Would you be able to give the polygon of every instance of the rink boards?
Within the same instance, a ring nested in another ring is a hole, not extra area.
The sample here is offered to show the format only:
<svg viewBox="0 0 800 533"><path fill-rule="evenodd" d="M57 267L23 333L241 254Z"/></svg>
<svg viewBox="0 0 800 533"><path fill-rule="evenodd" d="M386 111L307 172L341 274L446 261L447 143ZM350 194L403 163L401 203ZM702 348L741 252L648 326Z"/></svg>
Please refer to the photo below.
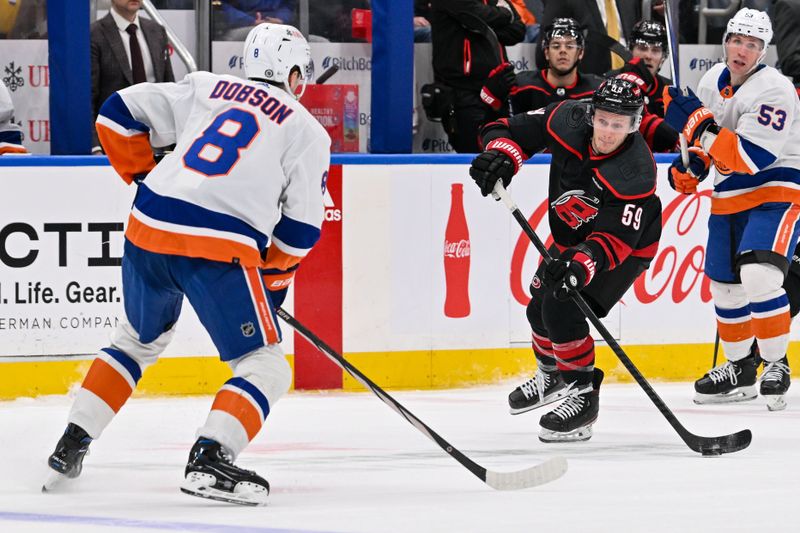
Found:
<svg viewBox="0 0 800 533"><path fill-rule="evenodd" d="M285 307L380 385L390 388L433 388L491 382L529 371L533 366L525 310L527 287L540 258L503 205L481 196L468 176L469 156L350 156L334 156L325 199L326 217L322 240L303 264ZM0 199L0 387L0 398L63 393L82 377L93 353L105 345L122 309L119 265L124 227L135 190L121 181L103 158L60 158L32 157L0 160L4 193ZM658 254L652 265L603 322L647 376L656 379L691 380L710 365L714 336L714 319L707 279L702 273L709 202L708 190L691 196L678 196L667 186L666 169L672 156L658 156L659 192L664 208L663 234ZM159 363L147 371L138 389L154 393L199 393L215 391L228 372L187 301L174 340ZM453 183L464 183L463 201L470 241L469 314L459 319L445 316L444 240ZM358 389L358 385L283 326L284 348L296 370L295 388ZM510 192L541 237L547 239L546 194L549 156L537 156L516 176ZM597 364L616 380L626 380L627 372L600 342Z"/></svg>

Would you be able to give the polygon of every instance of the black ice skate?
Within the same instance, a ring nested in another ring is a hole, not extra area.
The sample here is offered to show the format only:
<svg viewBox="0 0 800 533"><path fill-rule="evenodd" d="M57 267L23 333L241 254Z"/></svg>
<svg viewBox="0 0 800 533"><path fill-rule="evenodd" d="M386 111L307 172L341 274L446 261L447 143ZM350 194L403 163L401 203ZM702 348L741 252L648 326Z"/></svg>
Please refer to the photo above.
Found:
<svg viewBox="0 0 800 533"><path fill-rule="evenodd" d="M592 436L592 426L597 419L599 411L599 388L603 378L603 372L599 369L594 369L593 383L573 390L571 395L554 410L542 416L540 420L541 428L539 438L542 442L572 442L589 440Z"/></svg>
<svg viewBox="0 0 800 533"><path fill-rule="evenodd" d="M695 382L695 388L696 394L694 400L695 404L708 404L737 402L751 400L757 397L757 393L755 385L756 379L756 363L753 354L738 361L728 361L712 369L700 379Z"/></svg>
<svg viewBox="0 0 800 533"><path fill-rule="evenodd" d="M185 480L181 487L181 491L194 496L243 505L253 506L266 504L269 491L269 483L254 472L242 469L234 465L229 456L218 442L204 438L199 438L190 452L189 459L185 471Z"/></svg>
<svg viewBox="0 0 800 533"><path fill-rule="evenodd" d="M767 406L770 411L776 411L785 409L787 405L785 399L785 395L790 385L790 370L787 357L785 356L777 361L769 363L765 361L765 367L760 379L760 393L767 401Z"/></svg>
<svg viewBox="0 0 800 533"><path fill-rule="evenodd" d="M58 443L55 450L48 459L48 465L52 470L42 488L43 492L53 490L65 479L77 478L82 470L82 462L89 449L92 439L82 428L70 422Z"/></svg>
<svg viewBox="0 0 800 533"><path fill-rule="evenodd" d="M566 385L558 371L552 372L547 372L537 369L535 376L531 378L511 392L508 399L511 414L514 415L523 413L538 408L556 401L567 396Z"/></svg>

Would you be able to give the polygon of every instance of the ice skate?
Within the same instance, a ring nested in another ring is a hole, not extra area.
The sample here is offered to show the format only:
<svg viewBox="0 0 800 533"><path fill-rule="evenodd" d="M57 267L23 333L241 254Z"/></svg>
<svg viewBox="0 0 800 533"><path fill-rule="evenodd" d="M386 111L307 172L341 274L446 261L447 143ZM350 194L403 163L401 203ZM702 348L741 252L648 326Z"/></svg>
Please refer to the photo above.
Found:
<svg viewBox="0 0 800 533"><path fill-rule="evenodd" d="M738 361L728 361L712 369L700 379L695 382L695 393L694 403L699 404L710 404L740 402L754 399L758 396L755 385L756 379L756 369L755 358L751 355Z"/></svg>
<svg viewBox="0 0 800 533"><path fill-rule="evenodd" d="M269 491L269 483L254 472L242 469L234 465L229 456L218 442L200 437L192 448L185 471L185 480L181 487L181 491L189 495L242 505L254 506L267 504Z"/></svg>
<svg viewBox="0 0 800 533"><path fill-rule="evenodd" d="M514 415L523 413L557 401L567 396L567 388L559 372L547 372L537 369L536 374L520 386L510 393L508 400L511 414Z"/></svg>
<svg viewBox="0 0 800 533"><path fill-rule="evenodd" d="M69 423L55 450L48 459L48 466L52 469L42 487L43 492L52 491L62 484L64 480L78 477L82 470L82 462L89 449L92 438L81 428L75 424Z"/></svg>
<svg viewBox="0 0 800 533"><path fill-rule="evenodd" d="M790 385L790 370L787 357L785 356L777 361L769 363L765 361L765 367L760 379L760 393L767 401L767 408L771 411L777 411L785 409L787 406L785 399L785 395Z"/></svg>
<svg viewBox="0 0 800 533"><path fill-rule="evenodd" d="M541 428L539 438L542 442L552 443L557 442L572 442L589 440L592 436L592 426L597 419L599 411L599 388L603 378L603 372L595 368L593 383L577 389L573 389L572 394L554 410L542 416L540 420Z"/></svg>

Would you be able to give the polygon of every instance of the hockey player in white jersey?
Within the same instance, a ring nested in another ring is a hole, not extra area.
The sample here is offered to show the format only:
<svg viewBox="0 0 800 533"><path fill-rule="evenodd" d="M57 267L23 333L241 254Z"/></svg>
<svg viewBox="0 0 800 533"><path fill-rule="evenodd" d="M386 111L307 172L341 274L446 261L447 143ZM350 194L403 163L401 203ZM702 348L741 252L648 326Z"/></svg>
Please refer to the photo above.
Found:
<svg viewBox="0 0 800 533"><path fill-rule="evenodd" d="M696 403L739 401L756 398L756 361L750 349L755 337L765 364L759 391L766 398L769 410L785 409L784 396L790 384L790 372L786 355L791 321L789 301L783 285L798 238L800 214L800 101L790 81L775 69L761 63L774 33L767 13L745 8L741 10L728 22L723 41L725 62L714 66L701 79L696 96L690 91L685 95L675 88L668 88L665 95L666 121L683 134L693 146L688 170L677 157L670 169L670 181L679 192L692 193L707 174L711 162L716 170L712 198L705 272L710 277L720 339L727 361L709 372L695 383Z"/></svg>
<svg viewBox="0 0 800 533"><path fill-rule="evenodd" d="M263 478L232 463L259 431L280 397L291 387L291 370L279 345L281 335L274 309L281 304L297 265L319 238L324 211L323 200L330 157L330 138L320 124L294 97L296 87L309 81L313 73L309 45L298 30L290 26L263 23L251 30L244 47L244 68L248 80L202 72L187 75L180 83L144 83L115 92L102 106L97 121L98 135L113 167L126 182L139 185L127 226L122 268L125 315L107 347L99 351L79 391L68 418L68 426L48 462L53 472L43 488L49 490L64 478L78 477L90 442L98 437L130 396L145 369L155 362L173 337L183 298L187 297L233 375L217 393L205 424L197 431L197 440L191 450L181 490L191 495L248 505L266 504L270 484ZM175 150L156 165L150 147L176 143Z"/></svg>

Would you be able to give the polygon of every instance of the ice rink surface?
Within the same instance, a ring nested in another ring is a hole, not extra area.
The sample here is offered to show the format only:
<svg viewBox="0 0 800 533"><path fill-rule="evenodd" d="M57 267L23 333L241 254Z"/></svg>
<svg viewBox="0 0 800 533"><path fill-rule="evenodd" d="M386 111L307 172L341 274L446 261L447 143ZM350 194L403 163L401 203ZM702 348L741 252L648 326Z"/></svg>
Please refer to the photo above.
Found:
<svg viewBox="0 0 800 533"><path fill-rule="evenodd" d="M39 491L47 469L45 461L63 430L70 401L66 396L0 402L0 449L3 453L0 479L0 529L3 533L176 531L199 532L534 532L800 532L800 385L790 389L788 410L769 413L762 399L736 405L701 407L691 403L691 384L657 384L653 385L689 431L710 437L749 428L753 431L753 444L743 452L707 459L688 449L637 385L604 385L601 394L601 411L592 440L583 443L543 444L537 438L539 411L513 416L507 413L506 396L515 383L470 389L392 393L407 408L476 462L491 470L518 470L559 454L569 459L567 475L542 487L513 492L494 492L371 393L292 393L282 399L255 440L236 462L265 476L273 487L267 507L240 507L188 497L177 490L189 450L213 398L132 398L92 448L82 475L60 494L43 494Z"/></svg>

